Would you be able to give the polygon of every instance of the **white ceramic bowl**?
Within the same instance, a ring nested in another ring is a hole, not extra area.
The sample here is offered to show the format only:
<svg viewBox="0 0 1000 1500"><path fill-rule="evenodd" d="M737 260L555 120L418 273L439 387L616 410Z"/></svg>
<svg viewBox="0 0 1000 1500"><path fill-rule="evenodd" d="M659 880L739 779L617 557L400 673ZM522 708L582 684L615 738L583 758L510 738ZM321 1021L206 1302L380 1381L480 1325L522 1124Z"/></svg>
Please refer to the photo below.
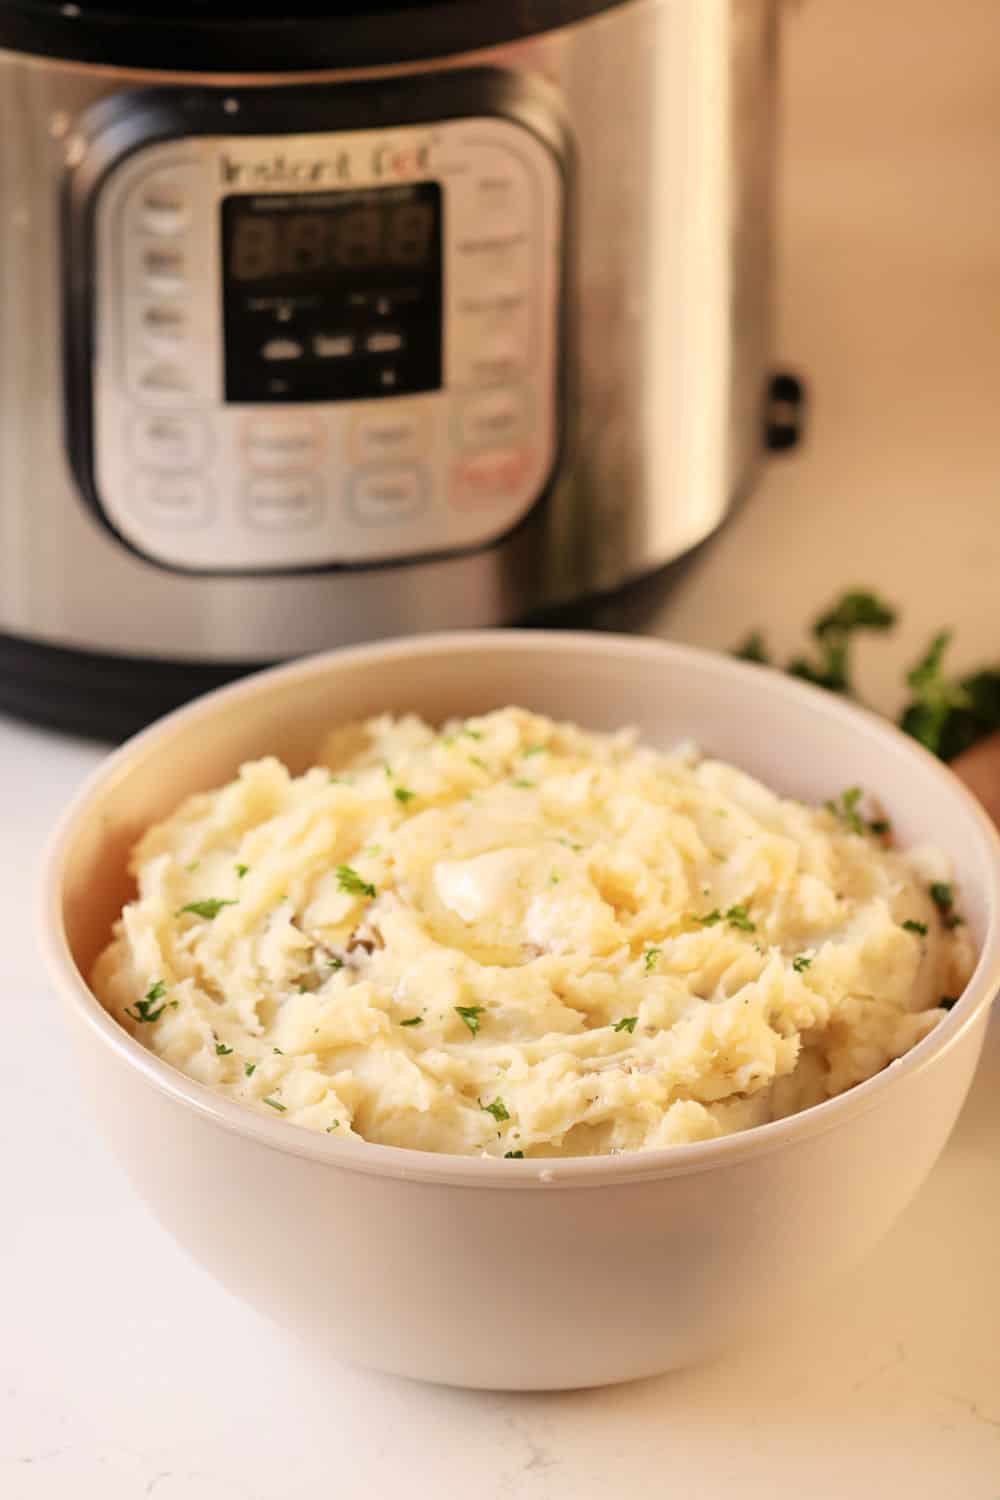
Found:
<svg viewBox="0 0 1000 1500"><path fill-rule="evenodd" d="M74 1024L81 1064L101 1123L138 1190L167 1229L225 1285L274 1319L352 1360L402 1374L466 1386L541 1389L621 1381L701 1360L764 1319L795 1316L798 1298L857 1260L882 1236L926 1176L948 1137L972 1079L1000 972L1000 853L992 825L951 773L887 724L831 696L759 668L685 647L607 635L507 632L426 637L328 654L250 678L168 717L114 754L84 788L55 839L45 874L43 929L47 964ZM903 844L930 840L950 854L980 958L973 980L953 1012L902 1061L844 1095L792 1118L723 1139L626 1156L533 1162L454 1157L344 1141L263 1118L189 1080L134 1042L98 1004L84 979L129 891L125 857L140 832L189 793L221 783L245 760L272 751L300 769L329 726L383 710L415 710L434 722L511 703L605 730L632 724L654 745L690 738L790 795L817 801L855 783L880 792Z"/></svg>

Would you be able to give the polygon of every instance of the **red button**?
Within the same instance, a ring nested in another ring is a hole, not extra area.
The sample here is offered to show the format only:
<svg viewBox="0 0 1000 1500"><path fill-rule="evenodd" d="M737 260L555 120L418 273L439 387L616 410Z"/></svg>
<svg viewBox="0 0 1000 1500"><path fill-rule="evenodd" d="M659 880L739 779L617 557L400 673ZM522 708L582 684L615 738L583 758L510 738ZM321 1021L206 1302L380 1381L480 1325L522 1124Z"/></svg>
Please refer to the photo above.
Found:
<svg viewBox="0 0 1000 1500"><path fill-rule="evenodd" d="M519 496L529 479L533 465L534 454L531 449L520 448L484 451L474 454L456 463L452 471L450 487L451 505L461 509L472 509Z"/></svg>

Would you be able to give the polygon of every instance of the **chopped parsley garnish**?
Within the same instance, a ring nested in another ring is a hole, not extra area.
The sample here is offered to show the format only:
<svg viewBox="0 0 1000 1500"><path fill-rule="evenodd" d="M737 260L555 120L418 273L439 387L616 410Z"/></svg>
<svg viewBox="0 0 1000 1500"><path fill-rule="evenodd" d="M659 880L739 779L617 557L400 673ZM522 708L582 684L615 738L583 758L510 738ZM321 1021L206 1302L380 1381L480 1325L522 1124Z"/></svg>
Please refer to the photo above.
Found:
<svg viewBox="0 0 1000 1500"><path fill-rule="evenodd" d="M236 863L235 868L238 879L243 879L249 871L249 866L242 863Z"/></svg>
<svg viewBox="0 0 1000 1500"><path fill-rule="evenodd" d="M198 869L200 865L200 860L196 859L187 864L185 867L186 872L192 873Z"/></svg>
<svg viewBox="0 0 1000 1500"><path fill-rule="evenodd" d="M643 962L645 973L648 974L652 973L657 963L662 951L660 948L653 947L645 951L643 955Z"/></svg>
<svg viewBox="0 0 1000 1500"><path fill-rule="evenodd" d="M613 1030L617 1033L626 1031L630 1034L634 1033L638 1018L636 1015L622 1018L614 1024Z"/></svg>
<svg viewBox="0 0 1000 1500"><path fill-rule="evenodd" d="M327 960L327 967L335 972L344 967L344 960L335 956Z"/></svg>
<svg viewBox="0 0 1000 1500"><path fill-rule="evenodd" d="M560 883L561 877L560 872L553 870L550 874L549 879L549 883L553 885Z"/></svg>
<svg viewBox="0 0 1000 1500"><path fill-rule="evenodd" d="M805 954L801 954L794 957L792 966L795 973L801 973L808 969L811 965L813 961L811 957Z"/></svg>
<svg viewBox="0 0 1000 1500"><path fill-rule="evenodd" d="M403 786L396 786L393 790L394 798L402 805L406 805L418 795L410 789Z"/></svg>
<svg viewBox="0 0 1000 1500"><path fill-rule="evenodd" d="M462 728L461 733L466 736L475 740L482 740L484 736L482 732L471 728L466 725Z"/></svg>
<svg viewBox="0 0 1000 1500"><path fill-rule="evenodd" d="M232 1055L233 1049L220 1042L216 1041L215 1046L215 1052L217 1056L223 1056Z"/></svg>
<svg viewBox="0 0 1000 1500"><path fill-rule="evenodd" d="M335 872L338 888L343 892L353 895L374 898L377 893L374 885L363 880L361 876L351 867L345 864L337 865Z"/></svg>
<svg viewBox="0 0 1000 1500"><path fill-rule="evenodd" d="M483 1104L480 1100L480 1108L485 1112L491 1114L498 1124L510 1120L510 1115L502 1099L498 1097L490 1104Z"/></svg>
<svg viewBox="0 0 1000 1500"><path fill-rule="evenodd" d="M423 1018L420 1016L415 1016L401 1020L399 1024L405 1027L411 1027L423 1024Z"/></svg>
<svg viewBox="0 0 1000 1500"><path fill-rule="evenodd" d="M581 852L584 846L580 843L572 840L564 836L558 836L555 841L575 852Z"/></svg>
<svg viewBox="0 0 1000 1500"><path fill-rule="evenodd" d="M862 789L858 787L851 787L840 794L840 798L828 800L824 805L825 809L838 819L851 831L858 834L864 834L866 826L858 811L858 807L863 795Z"/></svg>
<svg viewBox="0 0 1000 1500"><path fill-rule="evenodd" d="M711 927L724 920L731 927L737 930L748 932L756 932L756 924L750 919L747 909L744 905L733 905L724 913L717 908L702 916L694 915L693 920L702 926Z"/></svg>
<svg viewBox="0 0 1000 1500"><path fill-rule="evenodd" d="M331 1133L335 1131L339 1128L340 1122L339 1120L334 1120L332 1124L326 1128L326 1133Z"/></svg>
<svg viewBox="0 0 1000 1500"><path fill-rule="evenodd" d="M750 918L745 905L733 905L725 912L725 919L728 925L737 930L748 932L756 932L756 925Z"/></svg>
<svg viewBox="0 0 1000 1500"><path fill-rule="evenodd" d="M921 936L926 936L928 929L927 924L913 919L907 919L901 925L905 931L917 934Z"/></svg>
<svg viewBox="0 0 1000 1500"><path fill-rule="evenodd" d="M284 1056L285 1055L282 1049L276 1046L273 1046L272 1050L274 1054L280 1055Z"/></svg>
<svg viewBox="0 0 1000 1500"><path fill-rule="evenodd" d="M942 996L938 1002L938 1007L949 1012L958 1002L958 997L950 996Z"/></svg>
<svg viewBox="0 0 1000 1500"><path fill-rule="evenodd" d="M512 786L523 789L533 789L537 784L527 779L521 778L516 778L511 781Z"/></svg>
<svg viewBox="0 0 1000 1500"><path fill-rule="evenodd" d="M488 771L487 763L478 755L470 755L468 758L469 762L478 768L484 771Z"/></svg>
<svg viewBox="0 0 1000 1500"><path fill-rule="evenodd" d="M963 925L963 918L954 911L954 896L951 884L946 882L935 882L930 885L929 892L940 914L945 927L951 929Z"/></svg>
<svg viewBox="0 0 1000 1500"><path fill-rule="evenodd" d="M535 744L525 748L522 753L524 757L529 757L538 755L546 752L547 746L540 744Z"/></svg>
<svg viewBox="0 0 1000 1500"><path fill-rule="evenodd" d="M484 1006L475 1005L473 1006L456 1006L455 1010L473 1036L477 1034L480 1028L479 1016L484 1013Z"/></svg>
<svg viewBox="0 0 1000 1500"><path fill-rule="evenodd" d="M264 1097L263 1102L279 1112L286 1112L286 1107L272 1096Z"/></svg>
<svg viewBox="0 0 1000 1500"><path fill-rule="evenodd" d="M244 1075L247 1077L251 1077L255 1071L257 1066L256 1062L247 1062L244 1067Z"/></svg>
<svg viewBox="0 0 1000 1500"><path fill-rule="evenodd" d="M523 1150L516 1150L512 1151L504 1152L504 1159L524 1159L524 1154Z"/></svg>
<svg viewBox="0 0 1000 1500"><path fill-rule="evenodd" d="M213 920L224 907L235 905L237 901L212 898L187 903L178 909L177 915L188 913L193 914L207 920Z"/></svg>
<svg viewBox="0 0 1000 1500"><path fill-rule="evenodd" d="M152 1023L158 1020L166 1008L166 1003L157 1006L157 1001L162 1001L165 994L166 987L164 980L157 980L150 987L143 998L136 1001L135 1009L125 1006L125 1013L138 1023Z"/></svg>

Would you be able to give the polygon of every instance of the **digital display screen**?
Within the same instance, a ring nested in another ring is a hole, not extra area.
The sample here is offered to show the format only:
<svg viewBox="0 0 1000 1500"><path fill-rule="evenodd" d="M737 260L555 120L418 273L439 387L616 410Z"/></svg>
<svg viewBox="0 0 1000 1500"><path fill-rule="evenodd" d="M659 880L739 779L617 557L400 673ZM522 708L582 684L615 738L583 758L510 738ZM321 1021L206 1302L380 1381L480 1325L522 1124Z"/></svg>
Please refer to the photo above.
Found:
<svg viewBox="0 0 1000 1500"><path fill-rule="evenodd" d="M442 378L442 192L437 182L400 186L307 193L232 194L222 202L222 255L226 364L226 398L230 401L331 401L393 395L438 388Z"/></svg>
<svg viewBox="0 0 1000 1500"><path fill-rule="evenodd" d="M237 282L329 272L379 268L413 268L426 266L433 250L436 213L432 202L419 201L406 202L339 204L320 211L272 211L242 212L235 215L228 257L228 274Z"/></svg>

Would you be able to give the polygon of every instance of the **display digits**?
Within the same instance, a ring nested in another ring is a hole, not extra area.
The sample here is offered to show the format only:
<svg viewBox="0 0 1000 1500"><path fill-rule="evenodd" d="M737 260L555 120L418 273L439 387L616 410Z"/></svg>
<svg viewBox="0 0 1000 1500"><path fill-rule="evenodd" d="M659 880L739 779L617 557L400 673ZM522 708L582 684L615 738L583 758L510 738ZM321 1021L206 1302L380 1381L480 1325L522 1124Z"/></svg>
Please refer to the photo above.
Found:
<svg viewBox="0 0 1000 1500"><path fill-rule="evenodd" d="M434 217L433 211L429 203L413 202L398 205L391 210L387 230L386 259L389 263L401 266L414 266L422 264L426 260L429 249Z"/></svg>
<svg viewBox="0 0 1000 1500"><path fill-rule="evenodd" d="M382 239L382 215L377 207L353 207L338 216L335 241L337 264L345 268L361 268L377 263L379 259Z"/></svg>
<svg viewBox="0 0 1000 1500"><path fill-rule="evenodd" d="M281 261L281 269L291 273L312 271L323 268L327 261L328 220L319 214L295 214L288 219L283 238Z"/></svg>
<svg viewBox="0 0 1000 1500"><path fill-rule="evenodd" d="M250 280L271 275L277 267L278 245L277 225L273 219L253 216L242 216L237 222L232 246L231 265L232 274L236 280Z"/></svg>

